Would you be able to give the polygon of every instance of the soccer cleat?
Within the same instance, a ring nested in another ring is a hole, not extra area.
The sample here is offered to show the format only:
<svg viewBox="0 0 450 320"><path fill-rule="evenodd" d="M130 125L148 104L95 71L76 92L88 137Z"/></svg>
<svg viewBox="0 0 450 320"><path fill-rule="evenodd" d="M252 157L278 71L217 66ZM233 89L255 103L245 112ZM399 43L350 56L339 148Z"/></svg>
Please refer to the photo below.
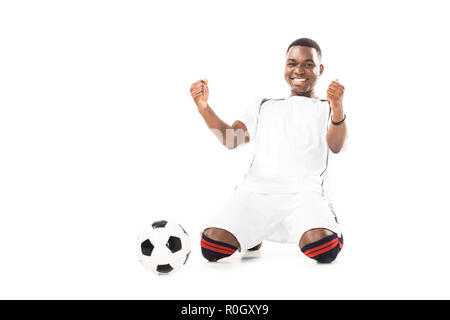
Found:
<svg viewBox="0 0 450 320"><path fill-rule="evenodd" d="M241 258L246 259L257 258L261 256L261 252L260 249L262 245L262 242L257 245L249 249L244 250L242 253L242 254Z"/></svg>
<svg viewBox="0 0 450 320"><path fill-rule="evenodd" d="M262 246L262 242L257 245L249 249L246 250L248 251L254 251L259 250Z"/></svg>

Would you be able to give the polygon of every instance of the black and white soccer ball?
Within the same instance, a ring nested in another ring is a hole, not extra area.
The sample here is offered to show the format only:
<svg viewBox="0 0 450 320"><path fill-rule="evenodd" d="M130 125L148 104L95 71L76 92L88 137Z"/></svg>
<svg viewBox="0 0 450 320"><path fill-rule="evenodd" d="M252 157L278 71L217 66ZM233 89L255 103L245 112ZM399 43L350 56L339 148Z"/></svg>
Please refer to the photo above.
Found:
<svg viewBox="0 0 450 320"><path fill-rule="evenodd" d="M159 274L167 274L172 273L181 268L188 260L191 250L190 238L186 231L182 228L180 224L169 221L161 220L155 222L141 233L138 238L138 253L140 261L146 268Z"/></svg>

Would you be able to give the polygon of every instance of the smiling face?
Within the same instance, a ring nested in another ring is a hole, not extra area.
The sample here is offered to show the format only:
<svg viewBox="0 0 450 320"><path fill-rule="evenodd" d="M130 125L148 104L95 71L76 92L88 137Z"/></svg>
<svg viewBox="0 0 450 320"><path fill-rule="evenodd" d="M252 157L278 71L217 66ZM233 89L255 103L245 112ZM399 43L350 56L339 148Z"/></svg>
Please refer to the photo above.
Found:
<svg viewBox="0 0 450 320"><path fill-rule="evenodd" d="M291 97L295 95L315 98L314 88L319 78L323 72L324 67L320 62L320 58L317 53L316 49L305 46L292 46L289 50L286 55L285 79L290 87L291 93Z"/></svg>

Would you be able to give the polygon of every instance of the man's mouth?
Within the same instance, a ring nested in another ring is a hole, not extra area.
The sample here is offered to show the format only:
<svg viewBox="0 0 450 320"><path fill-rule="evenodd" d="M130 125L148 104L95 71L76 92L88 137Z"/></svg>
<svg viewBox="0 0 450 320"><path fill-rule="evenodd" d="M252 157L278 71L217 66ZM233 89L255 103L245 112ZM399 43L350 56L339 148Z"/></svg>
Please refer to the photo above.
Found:
<svg viewBox="0 0 450 320"><path fill-rule="evenodd" d="M292 83L296 85L301 85L305 83L306 81L306 79L302 78L291 78Z"/></svg>

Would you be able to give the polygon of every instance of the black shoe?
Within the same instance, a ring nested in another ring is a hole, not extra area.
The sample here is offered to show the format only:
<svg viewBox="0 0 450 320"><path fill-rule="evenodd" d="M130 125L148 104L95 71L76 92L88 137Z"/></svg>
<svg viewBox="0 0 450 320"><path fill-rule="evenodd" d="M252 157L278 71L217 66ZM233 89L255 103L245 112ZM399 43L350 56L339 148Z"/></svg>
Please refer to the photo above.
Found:
<svg viewBox="0 0 450 320"><path fill-rule="evenodd" d="M259 250L262 246L262 242L257 245L249 249L246 250L248 251L254 251Z"/></svg>
<svg viewBox="0 0 450 320"><path fill-rule="evenodd" d="M261 248L262 244L262 243L259 244L249 249L244 250L241 257L244 259L247 259L258 258L261 256L261 252L259 249Z"/></svg>

